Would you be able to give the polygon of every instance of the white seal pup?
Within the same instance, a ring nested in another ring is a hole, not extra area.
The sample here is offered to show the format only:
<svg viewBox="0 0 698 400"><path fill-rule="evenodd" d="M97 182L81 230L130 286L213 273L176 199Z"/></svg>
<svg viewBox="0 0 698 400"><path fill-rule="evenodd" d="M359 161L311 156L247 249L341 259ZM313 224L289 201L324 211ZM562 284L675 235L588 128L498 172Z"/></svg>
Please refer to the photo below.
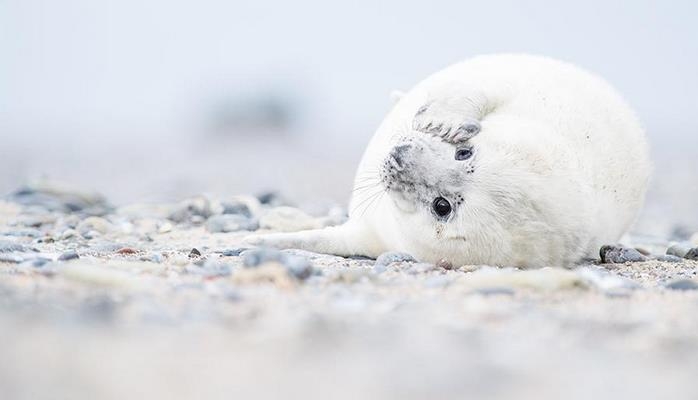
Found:
<svg viewBox="0 0 698 400"><path fill-rule="evenodd" d="M615 243L633 222L643 203L651 168L646 137L632 110L610 85L601 79L570 64L543 57L523 55L490 55L476 57L445 69L427 78L401 97L374 134L358 168L349 207L349 220L341 226L291 233L261 235L250 238L250 243L281 248L296 248L345 256L360 255L375 257L386 251L405 251L424 263L445 259L457 265L474 264L531 267L572 264L586 258L596 258L601 244Z"/></svg>

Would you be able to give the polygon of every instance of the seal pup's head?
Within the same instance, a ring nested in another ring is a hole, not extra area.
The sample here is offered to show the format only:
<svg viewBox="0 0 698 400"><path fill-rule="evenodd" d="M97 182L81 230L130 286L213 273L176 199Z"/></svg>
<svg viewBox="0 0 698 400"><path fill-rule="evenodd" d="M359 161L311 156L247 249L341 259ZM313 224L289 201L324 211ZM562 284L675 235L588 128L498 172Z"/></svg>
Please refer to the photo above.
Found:
<svg viewBox="0 0 698 400"><path fill-rule="evenodd" d="M501 254L525 255L550 251L547 247L557 246L556 240L569 242L575 239L556 235L556 224L565 220L576 203L567 197L575 194L562 188L570 185L569 178L555 170L557 156L550 158L551 152L542 148L554 143L538 143L526 130L543 128L493 119L492 123L483 123L482 133L461 141L447 141L443 138L414 131L396 138L385 156L379 169L380 181L391 200L388 204L403 242L409 243L409 248L418 250L426 262L445 257L455 262L482 264L503 260L514 265L528 265L530 260L519 258L509 260ZM523 251L518 247L539 242L541 237L552 237L544 249L532 247Z"/></svg>

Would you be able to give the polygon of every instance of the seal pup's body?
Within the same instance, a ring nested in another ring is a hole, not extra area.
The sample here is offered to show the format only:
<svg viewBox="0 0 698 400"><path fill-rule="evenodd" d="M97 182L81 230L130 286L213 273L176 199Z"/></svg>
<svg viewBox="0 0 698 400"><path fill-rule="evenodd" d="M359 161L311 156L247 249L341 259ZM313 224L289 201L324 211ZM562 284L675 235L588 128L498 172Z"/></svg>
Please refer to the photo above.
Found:
<svg viewBox="0 0 698 400"><path fill-rule="evenodd" d="M404 251L427 263L446 259L457 265L476 264L527 266L568 265L588 257L595 257L601 244L615 243L633 222L642 205L651 167L644 133L632 110L606 82L572 65L546 58L522 55L493 55L474 58L439 71L414 87L398 101L378 129L365 152L357 172L349 208L349 221L340 226L303 232L255 236L252 243L283 248L297 248L346 256L353 255L376 256L386 251Z"/></svg>

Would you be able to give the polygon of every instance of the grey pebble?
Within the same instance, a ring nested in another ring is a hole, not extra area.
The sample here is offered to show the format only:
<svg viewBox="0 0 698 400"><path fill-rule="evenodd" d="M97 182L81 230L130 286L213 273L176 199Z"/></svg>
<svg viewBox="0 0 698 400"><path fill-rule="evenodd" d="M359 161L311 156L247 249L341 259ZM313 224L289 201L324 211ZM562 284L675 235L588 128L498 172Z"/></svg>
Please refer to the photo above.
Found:
<svg viewBox="0 0 698 400"><path fill-rule="evenodd" d="M269 262L281 262L283 255L280 250L269 248L259 248L255 249L251 249L243 251L240 255L243 257L243 265L246 267L256 267L262 264Z"/></svg>
<svg viewBox="0 0 698 400"><path fill-rule="evenodd" d="M73 213L77 212L89 215L103 215L108 213L113 210L106 200L101 194L94 192L79 191L67 188L47 182L36 182L38 183L28 185L18 190L8 197L12 201L27 206L34 206L42 208L46 210L68 213Z"/></svg>
<svg viewBox="0 0 698 400"><path fill-rule="evenodd" d="M280 206L289 205L282 195L275 191L267 191L269 192L264 192L256 196L261 204L275 207Z"/></svg>
<svg viewBox="0 0 698 400"><path fill-rule="evenodd" d="M298 279L303 280L311 276L315 272L309 260L305 257L291 254L287 254L275 249L265 248L244 250L241 254L243 261L243 265L248 268L253 268L269 262L277 262L283 265L287 270L290 275Z"/></svg>
<svg viewBox="0 0 698 400"><path fill-rule="evenodd" d="M39 230L35 229L19 229L21 230L9 231L5 232L1 235L7 236L22 237L26 237L37 238L42 236L42 234Z"/></svg>
<svg viewBox="0 0 698 400"><path fill-rule="evenodd" d="M74 250L69 250L60 255L58 258L59 261L67 261L75 259L79 259L79 254Z"/></svg>
<svg viewBox="0 0 698 400"><path fill-rule="evenodd" d="M409 254L401 252L387 252L380 255L376 260L375 265L388 265L392 263L403 262L416 262L417 260Z"/></svg>
<svg viewBox="0 0 698 400"><path fill-rule="evenodd" d="M16 264L20 263L24 261L24 258L19 255L15 254L6 254L0 253L0 263L12 263Z"/></svg>
<svg viewBox="0 0 698 400"><path fill-rule="evenodd" d="M306 258L298 256L285 255L284 260L284 264L290 274L300 280L304 280L308 278L313 274L314 270L310 262Z"/></svg>
<svg viewBox="0 0 698 400"><path fill-rule="evenodd" d="M222 211L224 215L239 215L243 216L247 218L252 218L253 215L248 205L241 201L237 201L233 200L234 201L226 201L222 202L223 211Z"/></svg>
<svg viewBox="0 0 698 400"><path fill-rule="evenodd" d="M597 266L583 267L577 269L576 272L587 284L598 289L607 294L614 294L623 293L641 288L642 286L638 283L628 278L608 272L606 269Z"/></svg>
<svg viewBox="0 0 698 400"><path fill-rule="evenodd" d="M255 219L250 218L243 215L231 214L225 214L212 216L206 221L206 229L212 233L223 233L241 231L253 231L259 229L259 222Z"/></svg>
<svg viewBox="0 0 698 400"><path fill-rule="evenodd" d="M40 268L44 266L51 261L50 259L43 257L37 257L31 261L31 264L33 267Z"/></svg>
<svg viewBox="0 0 698 400"><path fill-rule="evenodd" d="M673 255L663 255L656 257L657 262L658 261L674 263L682 262L683 258Z"/></svg>
<svg viewBox="0 0 698 400"><path fill-rule="evenodd" d="M140 257L139 259L140 261L144 261L156 263L162 263L164 259L163 255L160 253L150 253L152 254L145 255Z"/></svg>
<svg viewBox="0 0 698 400"><path fill-rule="evenodd" d="M15 252L23 252L27 251L27 249L24 245L10 241L8 241L2 240L4 241L0 241L0 253Z"/></svg>
<svg viewBox="0 0 698 400"><path fill-rule="evenodd" d="M188 266L184 269L189 273L205 276L203 277L216 277L229 276L232 270L230 265L215 259L207 259L197 267Z"/></svg>
<svg viewBox="0 0 698 400"><path fill-rule="evenodd" d="M199 196L182 201L176 207L170 214L167 219L180 223L184 223L188 222L193 223L197 223L202 222L211 216L220 213L216 206L215 202L204 196Z"/></svg>
<svg viewBox="0 0 698 400"><path fill-rule="evenodd" d="M689 246L682 244L674 244L669 247L666 252L667 255L670 255L682 258L691 250L690 246Z"/></svg>
<svg viewBox="0 0 698 400"><path fill-rule="evenodd" d="M434 270L436 268L434 264L426 263L413 263L406 271L407 273L412 275L421 274Z"/></svg>
<svg viewBox="0 0 698 400"><path fill-rule="evenodd" d="M679 279L673 281L666 284L665 287L672 290L678 290L682 291L691 290L698 290L698 283L692 280L686 279Z"/></svg>
<svg viewBox="0 0 698 400"><path fill-rule="evenodd" d="M234 249L228 249L221 252L221 255L224 256L228 257L235 256L239 256L243 251L250 249L248 248L236 248Z"/></svg>
<svg viewBox="0 0 698 400"><path fill-rule="evenodd" d="M698 247L690 249L685 255L684 258L691 260L698 260Z"/></svg>
<svg viewBox="0 0 698 400"><path fill-rule="evenodd" d="M376 274L380 274L384 273L387 269L387 266L382 264L375 264L372 269L372 271Z"/></svg>
<svg viewBox="0 0 698 400"><path fill-rule="evenodd" d="M600 252L601 263L616 263L637 262L646 261L646 257L644 256L634 248L628 248L620 246L605 245L601 247Z"/></svg>

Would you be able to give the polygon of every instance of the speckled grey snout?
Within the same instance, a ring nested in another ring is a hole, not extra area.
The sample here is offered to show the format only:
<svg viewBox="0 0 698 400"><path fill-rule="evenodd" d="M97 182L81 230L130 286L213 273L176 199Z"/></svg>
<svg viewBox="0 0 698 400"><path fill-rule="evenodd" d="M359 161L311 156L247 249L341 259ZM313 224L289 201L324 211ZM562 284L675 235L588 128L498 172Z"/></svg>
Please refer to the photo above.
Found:
<svg viewBox="0 0 698 400"><path fill-rule="evenodd" d="M402 145L396 146L391 150L387 158L387 161L395 170L400 171L404 170L405 166L405 157L407 153L410 149L412 145L406 144Z"/></svg>

